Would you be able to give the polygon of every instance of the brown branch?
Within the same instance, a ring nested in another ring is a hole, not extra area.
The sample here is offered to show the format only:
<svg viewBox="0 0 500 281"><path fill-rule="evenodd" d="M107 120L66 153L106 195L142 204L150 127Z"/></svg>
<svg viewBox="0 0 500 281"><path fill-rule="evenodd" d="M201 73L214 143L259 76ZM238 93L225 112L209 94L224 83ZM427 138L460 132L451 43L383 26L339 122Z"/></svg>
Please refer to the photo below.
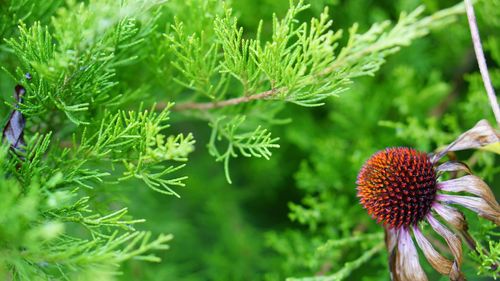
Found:
<svg viewBox="0 0 500 281"><path fill-rule="evenodd" d="M480 71L483 81L489 100L491 106L498 125L500 126L500 110L498 102L490 79L486 62L477 25L473 6L470 0L464 0L472 39Z"/></svg>
<svg viewBox="0 0 500 281"><path fill-rule="evenodd" d="M174 105L173 109L174 111L193 110L207 110L229 106L231 106L256 100L267 99L279 93L285 89L280 88L278 89L273 89L263 92L257 94L220 101L209 102L203 103L189 102L181 103ZM156 109L163 109L165 106L165 104L158 104Z"/></svg>

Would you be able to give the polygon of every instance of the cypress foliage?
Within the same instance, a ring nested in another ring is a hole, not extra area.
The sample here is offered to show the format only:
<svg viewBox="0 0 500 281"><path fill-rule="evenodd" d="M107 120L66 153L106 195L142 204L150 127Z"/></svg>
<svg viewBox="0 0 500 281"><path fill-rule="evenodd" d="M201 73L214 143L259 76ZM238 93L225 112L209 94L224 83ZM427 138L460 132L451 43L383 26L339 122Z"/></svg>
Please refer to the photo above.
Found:
<svg viewBox="0 0 500 281"><path fill-rule="evenodd" d="M9 138L5 132L0 150L0 279L13 280L284 280L389 280L382 231L366 214L356 199L356 173L369 155L387 146L408 145L428 152L445 145L480 119L494 120L470 51L470 37L462 4L425 1L426 9L413 1L309 1L284 1L154 0L24 1L0 0L0 94L4 101L0 106L0 117L15 133ZM496 227L484 220L471 220L470 230L478 242L479 251L471 251L464 263L466 276L497 276L500 251ZM476 6L494 83L500 83L500 39L493 36L500 26L499 1L480 1ZM493 188L498 181L497 148L457 154Z"/></svg>

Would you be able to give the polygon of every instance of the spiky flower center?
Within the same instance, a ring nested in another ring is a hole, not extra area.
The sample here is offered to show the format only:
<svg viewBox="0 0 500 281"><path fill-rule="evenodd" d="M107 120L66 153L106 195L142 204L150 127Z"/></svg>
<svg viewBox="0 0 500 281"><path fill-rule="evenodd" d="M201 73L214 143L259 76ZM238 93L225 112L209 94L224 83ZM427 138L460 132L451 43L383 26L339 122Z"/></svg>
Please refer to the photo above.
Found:
<svg viewBox="0 0 500 281"><path fill-rule="evenodd" d="M433 166L427 154L410 148L402 147L388 148L382 151L375 153L362 167L357 180L358 197L360 197L360 202L372 217L378 222L391 227L397 227L414 225L425 217L431 209L431 206L436 194L436 174Z"/></svg>

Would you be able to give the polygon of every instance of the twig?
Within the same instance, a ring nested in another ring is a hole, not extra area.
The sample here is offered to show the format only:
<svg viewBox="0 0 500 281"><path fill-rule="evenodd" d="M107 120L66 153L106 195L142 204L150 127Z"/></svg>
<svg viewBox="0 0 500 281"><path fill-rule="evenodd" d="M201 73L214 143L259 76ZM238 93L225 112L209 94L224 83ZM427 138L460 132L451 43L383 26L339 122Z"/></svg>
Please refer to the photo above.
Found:
<svg viewBox="0 0 500 281"><path fill-rule="evenodd" d="M478 29L475 15L473 6L470 0L464 0L468 19L470 30L475 52L483 82L496 120L498 125L500 126L500 110L496 96L490 79L486 62L483 51Z"/></svg>
<svg viewBox="0 0 500 281"><path fill-rule="evenodd" d="M255 100L264 99L268 98L279 93L283 89L272 89L267 91L252 95L225 100L221 101L201 103L191 102L181 103L174 106L173 110L177 111L190 110L206 110L228 106L235 105L248 102Z"/></svg>

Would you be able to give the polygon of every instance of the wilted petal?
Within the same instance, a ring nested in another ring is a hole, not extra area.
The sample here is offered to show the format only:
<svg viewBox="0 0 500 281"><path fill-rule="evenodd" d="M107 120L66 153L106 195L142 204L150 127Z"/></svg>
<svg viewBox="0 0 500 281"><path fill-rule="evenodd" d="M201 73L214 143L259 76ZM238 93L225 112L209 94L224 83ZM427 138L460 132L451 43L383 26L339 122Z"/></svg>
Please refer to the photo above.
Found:
<svg viewBox="0 0 500 281"><path fill-rule="evenodd" d="M387 249L388 252L392 252L397 244L398 235L398 231L393 228L385 228L385 241Z"/></svg>
<svg viewBox="0 0 500 281"><path fill-rule="evenodd" d="M433 210L437 213L448 223L458 230L467 229L467 223L463 214L454 208L440 204L440 203L435 202L433 205Z"/></svg>
<svg viewBox="0 0 500 281"><path fill-rule="evenodd" d="M436 202L433 206L434 211L438 214L448 223L460 232L470 248L474 250L476 249L476 242L468 232L468 226L464 216L460 211L454 208L448 206L442 205Z"/></svg>
<svg viewBox="0 0 500 281"><path fill-rule="evenodd" d="M436 172L439 174L443 173L444 172L451 172L462 171L468 174L471 174L471 172L469 168L466 164L459 162L449 161L440 165L436 168Z"/></svg>
<svg viewBox="0 0 500 281"><path fill-rule="evenodd" d="M391 278L391 280L396 281L400 281L395 275L394 277L396 262L396 248L398 237L398 233L395 229L391 228L385 228L385 242L388 254L388 260Z"/></svg>
<svg viewBox="0 0 500 281"><path fill-rule="evenodd" d="M398 245L396 255L396 262L394 274L393 279L395 281L427 281L427 277L420 264L418 254L410 235L409 230L403 228L399 230Z"/></svg>
<svg viewBox="0 0 500 281"><path fill-rule="evenodd" d="M460 267L462 260L462 247L460 238L449 230L430 214L427 217L428 222L434 230L444 238L454 257L455 261L458 265Z"/></svg>
<svg viewBox="0 0 500 281"><path fill-rule="evenodd" d="M476 176L472 175L468 175L462 177L442 182L437 185L438 189L445 191L458 192L467 192L478 196L485 200L491 207L495 209L500 210L500 208L491 190L487 184L483 180Z"/></svg>
<svg viewBox="0 0 500 281"><path fill-rule="evenodd" d="M466 281L466 279L462 272L460 270L460 265L455 261L454 263L453 261L452 269L449 275L450 281Z"/></svg>
<svg viewBox="0 0 500 281"><path fill-rule="evenodd" d="M481 216L493 222L498 225L500 225L500 210L497 208L495 208L486 202L484 199L476 197L455 195L443 194L436 194L436 200L444 202L450 204L458 204L476 212Z"/></svg>
<svg viewBox="0 0 500 281"><path fill-rule="evenodd" d="M432 162L435 163L444 156L447 152L452 151L456 151L482 147L494 143L499 142L499 137L491 125L487 121L483 119L478 122L475 126L461 135L453 142L447 147L443 150L435 154L432 159Z"/></svg>
<svg viewBox="0 0 500 281"><path fill-rule="evenodd" d="M449 275L452 268L453 262L447 259L441 255L436 251L432 245L425 237L421 232L418 226L414 226L413 229L414 235L418 245L424 254L429 263L433 268L441 274L445 275Z"/></svg>

